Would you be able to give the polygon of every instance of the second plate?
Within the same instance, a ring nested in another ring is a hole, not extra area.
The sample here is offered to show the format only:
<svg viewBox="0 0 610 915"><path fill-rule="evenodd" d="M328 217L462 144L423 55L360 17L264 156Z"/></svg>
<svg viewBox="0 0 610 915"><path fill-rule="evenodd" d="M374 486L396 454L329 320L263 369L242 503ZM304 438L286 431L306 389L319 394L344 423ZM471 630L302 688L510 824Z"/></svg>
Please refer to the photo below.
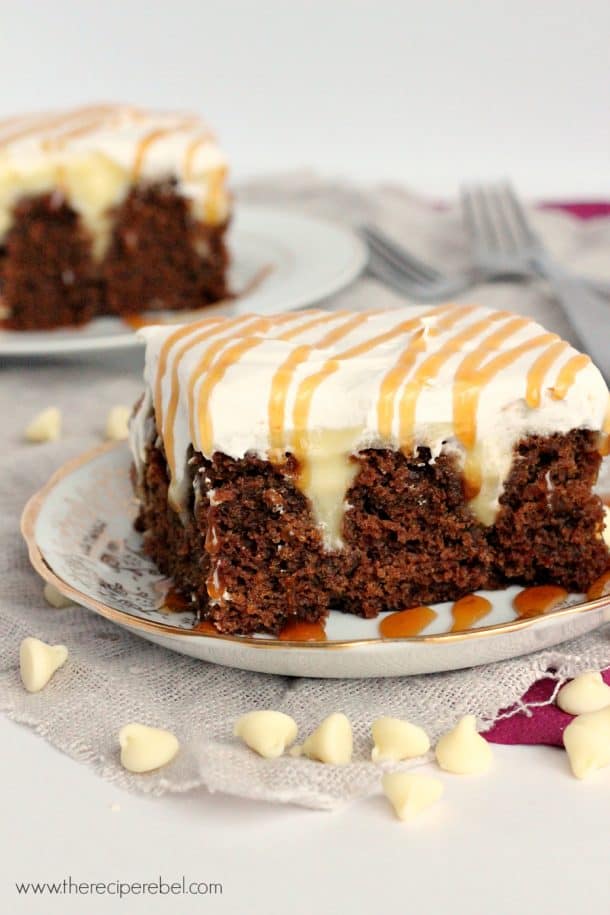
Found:
<svg viewBox="0 0 610 915"><path fill-rule="evenodd" d="M251 312L269 314L305 307L335 293L357 277L366 263L367 255L365 246L355 234L339 225L308 217L288 210L242 205L237 208L228 233L228 242L231 253L230 287L236 291L249 290L238 298L194 312L167 312L149 313L153 323L157 321L186 322L217 311L228 314ZM37 332L0 330L0 357L47 356L98 350L108 350L141 345L132 327L120 318L102 317L82 327Z"/></svg>

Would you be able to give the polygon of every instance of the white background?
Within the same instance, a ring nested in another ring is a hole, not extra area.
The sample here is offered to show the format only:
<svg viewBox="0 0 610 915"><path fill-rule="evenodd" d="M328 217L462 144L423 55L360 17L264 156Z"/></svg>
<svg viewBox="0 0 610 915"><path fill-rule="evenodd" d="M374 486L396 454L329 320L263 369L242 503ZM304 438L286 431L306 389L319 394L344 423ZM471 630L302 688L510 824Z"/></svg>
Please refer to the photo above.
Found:
<svg viewBox="0 0 610 915"><path fill-rule="evenodd" d="M311 166L328 175L347 174L371 180L395 178L434 193L453 193L460 179L510 174L524 192L536 196L608 194L610 187L610 3L606 0L263 0L97 0L22 0L0 4L0 113L98 100L122 100L199 110L219 132L237 177L278 169Z"/></svg>
<svg viewBox="0 0 610 915"><path fill-rule="evenodd" d="M452 193L462 178L511 174L522 190L534 196L593 196L610 194L609 0L525 0L370 2L259 0L255 2L46 2L0 3L0 114L104 99L200 110L218 130L237 176L310 166L323 173L371 180L397 179L434 194ZM494 774L474 781L446 778L446 800L411 829L395 822L380 797L331 815L197 794L155 801L121 794L23 729L0 720L1 912L215 912L255 915L398 912L438 913L600 913L609 911L608 826L610 819L610 772L582 785L569 777L562 752L541 748L497 748ZM116 879L178 878L184 873L188 878L224 882L223 898L148 902L16 900L13 880Z"/></svg>
<svg viewBox="0 0 610 915"><path fill-rule="evenodd" d="M610 880L608 872L610 805L610 769L583 783L569 775L564 752L552 748L495 747L494 771L483 777L444 776L445 798L410 826L397 821L382 797L374 797L332 813L243 801L203 792L152 800L119 792L84 768L49 749L39 737L0 718L0 743L3 747L0 808L2 812L0 910L8 915L24 912L45 915L88 915L92 913L234 915L566 915L606 915L610 909ZM16 899L13 881L59 881L71 874L74 881L180 879L184 873L187 879L223 883L223 897L122 900L69 898Z"/></svg>

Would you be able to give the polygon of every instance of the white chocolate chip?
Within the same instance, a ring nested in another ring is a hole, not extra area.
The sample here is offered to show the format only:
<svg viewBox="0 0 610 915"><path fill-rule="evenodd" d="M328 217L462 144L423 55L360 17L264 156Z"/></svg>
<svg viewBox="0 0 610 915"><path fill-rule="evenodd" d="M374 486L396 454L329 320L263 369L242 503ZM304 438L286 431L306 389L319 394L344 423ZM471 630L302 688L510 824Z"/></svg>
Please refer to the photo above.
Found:
<svg viewBox="0 0 610 915"><path fill-rule="evenodd" d="M143 773L157 769L169 763L176 755L179 749L179 743L176 737L169 731L136 723L132 723L123 727L119 733L119 742L121 749L121 763L124 768L135 773Z"/></svg>
<svg viewBox="0 0 610 915"><path fill-rule="evenodd" d="M557 705L565 712L572 715L579 715L600 710L610 705L610 687L604 681L599 671L587 671L562 687L557 695Z"/></svg>
<svg viewBox="0 0 610 915"><path fill-rule="evenodd" d="M583 779L593 772L610 764L610 706L599 710L583 714L575 718L564 731L563 740L569 759L573 774L579 779Z"/></svg>
<svg viewBox="0 0 610 915"><path fill-rule="evenodd" d="M404 720L388 717L382 717L374 722L372 726L372 733L374 745L371 755L372 760L376 762L387 760L399 761L423 755L430 749L430 741L425 731L420 727Z"/></svg>
<svg viewBox="0 0 610 915"><path fill-rule="evenodd" d="M73 606L73 601L64 595L51 583L47 582L44 587L43 592L44 597L47 603L57 609L63 609L70 606Z"/></svg>
<svg viewBox="0 0 610 915"><path fill-rule="evenodd" d="M399 819L409 822L413 820L419 813L439 800L443 793L444 788L441 781L428 775L402 772L391 772L384 775L382 779L383 790L393 807Z"/></svg>
<svg viewBox="0 0 610 915"><path fill-rule="evenodd" d="M27 692L38 692L47 684L53 675L65 662L68 656L68 649L62 645L49 645L37 638L27 637L20 644L20 671L23 684Z"/></svg>
<svg viewBox="0 0 610 915"><path fill-rule="evenodd" d="M490 768L492 761L492 753L490 745L476 730L476 720L474 715L467 715L460 720L454 729L441 737L438 742L435 750L437 762L443 770L457 774L482 774Z"/></svg>
<svg viewBox="0 0 610 915"><path fill-rule="evenodd" d="M25 433L26 440L30 442L40 443L57 440L59 438L61 429L61 414L58 408L54 407L49 407L34 417L26 428Z"/></svg>
<svg viewBox="0 0 610 915"><path fill-rule="evenodd" d="M303 755L320 762L340 765L349 763L351 760L353 745L351 724L346 716L342 713L333 713L325 719L313 733L306 739L301 748Z"/></svg>
<svg viewBox="0 0 610 915"><path fill-rule="evenodd" d="M123 405L116 405L110 409L106 420L105 433L107 440L120 441L127 439L129 434L128 423L131 413L131 408Z"/></svg>
<svg viewBox="0 0 610 915"><path fill-rule="evenodd" d="M271 759L281 756L289 745L293 743L297 735L297 724L290 716L280 712L271 710L257 710L246 714L237 721L234 727L234 735L241 738L246 745L263 757Z"/></svg>

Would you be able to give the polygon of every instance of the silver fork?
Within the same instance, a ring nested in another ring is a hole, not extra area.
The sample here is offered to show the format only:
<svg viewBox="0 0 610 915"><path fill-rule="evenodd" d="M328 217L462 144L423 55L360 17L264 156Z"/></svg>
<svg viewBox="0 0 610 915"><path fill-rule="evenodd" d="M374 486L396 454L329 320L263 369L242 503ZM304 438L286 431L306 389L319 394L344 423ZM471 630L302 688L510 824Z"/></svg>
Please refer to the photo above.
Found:
<svg viewBox="0 0 610 915"><path fill-rule="evenodd" d="M585 281L566 270L553 260L532 228L516 194L508 181L487 186L474 185L461 190L461 199L466 226L471 237L474 265L482 272L508 276L523 275L524 271L542 276L549 282L562 309L582 348L589 353L606 378L610 378L610 305L594 291Z"/></svg>
<svg viewBox="0 0 610 915"><path fill-rule="evenodd" d="M480 283L493 282L506 277L506 264L504 258L499 265L500 275L497 266L490 260L490 267L484 271L479 264L463 273L448 275L423 261L376 226L363 223L359 228L359 233L367 243L369 254L367 273L394 289L400 294L419 302L434 302L450 299ZM511 279L526 281L539 273L525 262L520 266L514 265L509 275ZM610 296L610 283L584 278L586 284L596 289L604 296Z"/></svg>
<svg viewBox="0 0 610 915"><path fill-rule="evenodd" d="M369 256L367 271L373 276L402 294L421 302L431 302L451 298L476 284L481 279L475 271L449 277L434 267L425 263L378 228L369 224L359 226L359 232L368 244Z"/></svg>

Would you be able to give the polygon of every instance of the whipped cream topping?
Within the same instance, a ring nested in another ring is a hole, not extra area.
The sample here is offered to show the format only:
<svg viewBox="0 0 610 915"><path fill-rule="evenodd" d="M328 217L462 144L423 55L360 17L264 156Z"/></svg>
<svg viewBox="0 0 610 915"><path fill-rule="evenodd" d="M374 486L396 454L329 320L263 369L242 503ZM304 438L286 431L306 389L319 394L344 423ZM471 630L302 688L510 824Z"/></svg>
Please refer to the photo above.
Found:
<svg viewBox="0 0 610 915"><path fill-rule="evenodd" d="M287 452L297 455L301 466L299 485L309 497L328 549L339 548L345 494L355 474L350 456L366 448L389 448L413 454L420 445L430 449L433 459L445 451L455 454L464 470L471 509L484 524L493 524L504 483L511 468L514 444L531 434L565 433L577 427L602 432L608 404L608 390L598 369L583 355L530 319L473 305L445 305L360 313L309 311L266 317L246 315L230 318L211 317L183 327L152 326L139 331L146 342L146 396L131 425L136 466L141 466L152 407L171 471L170 501L179 509L190 482L187 461L189 447L209 458L217 451L238 459L250 452L280 464Z"/></svg>
<svg viewBox="0 0 610 915"><path fill-rule="evenodd" d="M94 254L101 258L108 243L110 226L107 210L121 203L134 183L176 178L179 192L189 200L195 218L212 223L222 222L227 217L229 206L225 185L226 161L208 127L197 115L149 111L123 105L100 104L59 113L29 114L0 121L0 241L11 227L13 207L21 197L60 191L80 216L94 238Z"/></svg>

